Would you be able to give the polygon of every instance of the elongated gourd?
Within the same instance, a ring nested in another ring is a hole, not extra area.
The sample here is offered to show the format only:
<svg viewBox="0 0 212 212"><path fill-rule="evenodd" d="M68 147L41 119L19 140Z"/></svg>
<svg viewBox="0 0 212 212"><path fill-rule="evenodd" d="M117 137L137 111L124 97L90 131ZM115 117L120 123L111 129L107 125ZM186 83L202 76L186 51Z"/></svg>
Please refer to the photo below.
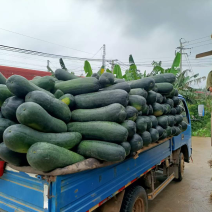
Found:
<svg viewBox="0 0 212 212"><path fill-rule="evenodd" d="M39 105L33 102L26 102L21 105L18 108L16 112L17 119L19 122L20 123L27 126L39 131L50 133L55 133L66 132L67 130L67 125L63 121L53 117L47 113L48 112Z"/></svg>
<svg viewBox="0 0 212 212"><path fill-rule="evenodd" d="M76 153L66 149L62 147L57 146L53 144L47 143L38 142L38 143L33 144L29 149L27 153L27 160L32 168L36 169L40 171L47 172L51 171L57 168L63 168L65 167L84 160L85 158L82 156Z"/></svg>
<svg viewBox="0 0 212 212"><path fill-rule="evenodd" d="M101 85L102 88L107 87L114 84L114 75L110 73L106 72L104 73L99 77L99 81Z"/></svg>
<svg viewBox="0 0 212 212"><path fill-rule="evenodd" d="M76 95L88 93L95 92L99 90L100 86L99 82L96 78L92 77L88 77L86 78L80 78L66 81L57 83L55 85L55 91L58 89L62 91L65 94L70 93L68 94Z"/></svg>
<svg viewBox="0 0 212 212"><path fill-rule="evenodd" d="M21 76L17 75L12 75L12 76L8 78L6 84L11 93L12 93L16 96L20 98L24 98L29 92L37 90L40 91L42 91L53 97L54 97L54 95L48 91L45 91L47 90L41 88L29 81L25 78Z"/></svg>
<svg viewBox="0 0 212 212"><path fill-rule="evenodd" d="M71 117L71 112L69 108L65 103L58 99L54 98L43 92L39 91L35 91L28 93L25 98L25 101L28 102L33 102L38 104L43 108L51 115L56 118L60 119L65 122L67 123L70 121Z"/></svg>
<svg viewBox="0 0 212 212"><path fill-rule="evenodd" d="M131 87L131 89L138 88L142 88L146 90L146 91L150 91L155 85L155 83L154 79L151 78L151 77L146 77L146 78L130 81L128 81L128 82Z"/></svg>
<svg viewBox="0 0 212 212"><path fill-rule="evenodd" d="M91 122L72 122L68 124L68 131L71 132L78 132L82 134L83 138L83 139L96 140L101 140L116 143L120 143L127 140L128 134L128 132L126 128L114 122L98 121L93 121Z"/></svg>
<svg viewBox="0 0 212 212"><path fill-rule="evenodd" d="M6 129L10 126L16 124L16 123L10 120L4 118L0 118L0 143L3 142L3 134Z"/></svg>
<svg viewBox="0 0 212 212"><path fill-rule="evenodd" d="M51 76L45 76L43 77L35 78L30 81L31 82L39 87L44 89L48 91L50 91L54 89L55 83L55 79Z"/></svg>
<svg viewBox="0 0 212 212"><path fill-rule="evenodd" d="M1 108L2 115L6 118L13 121L17 122L16 113L17 108L23 103L24 103L24 100L15 96L14 96L7 98L4 102Z"/></svg>
<svg viewBox="0 0 212 212"><path fill-rule="evenodd" d="M0 73L0 84L6 84L6 79L2 73Z"/></svg>
<svg viewBox="0 0 212 212"><path fill-rule="evenodd" d="M60 100L66 104L68 105L71 110L74 109L75 105L75 99L73 95L69 94L66 94L62 96L58 99Z"/></svg>
<svg viewBox="0 0 212 212"><path fill-rule="evenodd" d="M81 155L82 155L88 158L97 158L97 159L106 161L111 162L122 161L125 159L126 153L124 148L120 145L108 142L95 140L84 140L79 144L77 152Z"/></svg>
<svg viewBox="0 0 212 212"><path fill-rule="evenodd" d="M104 107L92 109L79 109L72 111L72 120L75 121L79 122L98 121L108 121L121 123L125 120L127 115L125 109L122 105L118 103L115 103Z"/></svg>
<svg viewBox="0 0 212 212"><path fill-rule="evenodd" d="M27 159L26 158L26 154L18 153L11 150L6 146L4 142L3 142L1 143L0 144L0 158L6 162L11 164L15 166L24 166L28 165Z"/></svg>
<svg viewBox="0 0 212 212"><path fill-rule="evenodd" d="M126 119L134 121L137 119L138 113L137 109L131 106L127 106L126 109L127 116Z"/></svg>
<svg viewBox="0 0 212 212"><path fill-rule="evenodd" d="M130 90L130 85L126 82L120 82L122 83L118 83L104 88L101 90L113 90L118 89L125 90L127 92L131 91Z"/></svg>
<svg viewBox="0 0 212 212"><path fill-rule="evenodd" d="M44 142L54 144L61 147L68 149L70 149L79 144L82 138L81 134L77 132L73 132L53 133L46 133L37 131L26 126L21 124L17 124L9 127L5 130L3 136L4 142L8 148L12 150L13 151L21 153L27 153L28 149L35 143L40 142Z"/></svg>
<svg viewBox="0 0 212 212"><path fill-rule="evenodd" d="M9 91L9 90L6 85L0 84L0 107L1 107L6 99L14 95Z"/></svg>
<svg viewBox="0 0 212 212"><path fill-rule="evenodd" d="M74 75L75 74L70 73L67 71L63 69L57 69L55 72L55 77L59 80L61 80L66 81L75 79L80 78Z"/></svg>
<svg viewBox="0 0 212 212"><path fill-rule="evenodd" d="M118 89L115 90L103 91L86 94L83 94L75 96L75 98L76 108L81 109L89 109L103 107L114 103L118 103L124 106L127 106L128 102L129 95L128 94L126 91Z"/></svg>
<svg viewBox="0 0 212 212"><path fill-rule="evenodd" d="M129 105L133 106L134 107L139 111L142 111L142 108L143 110L146 104L146 99L144 97L137 95L130 95L129 98Z"/></svg>

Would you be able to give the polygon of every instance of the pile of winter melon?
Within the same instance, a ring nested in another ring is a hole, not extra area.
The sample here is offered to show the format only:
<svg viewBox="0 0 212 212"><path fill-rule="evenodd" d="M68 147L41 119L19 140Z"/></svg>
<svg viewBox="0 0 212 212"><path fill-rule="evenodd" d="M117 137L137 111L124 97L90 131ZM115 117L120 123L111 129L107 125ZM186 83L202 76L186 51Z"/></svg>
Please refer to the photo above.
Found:
<svg viewBox="0 0 212 212"><path fill-rule="evenodd" d="M41 171L48 172L58 168L62 168L84 160L87 158L95 158L102 161L107 161L111 162L122 161L127 157L134 155L136 151L150 144L169 137L178 135L187 129L187 125L183 120L182 114L183 109L180 105L180 101L178 97L178 91L172 87L176 77L172 74L165 74L127 82L122 79L116 79L112 73L104 73L100 76L94 73L92 77L82 78L78 77L62 69L56 69L54 76L36 77L32 80L28 80L22 76L16 75L11 76L6 80L1 73L0 78L0 159L17 166L30 166L35 169Z"/></svg>

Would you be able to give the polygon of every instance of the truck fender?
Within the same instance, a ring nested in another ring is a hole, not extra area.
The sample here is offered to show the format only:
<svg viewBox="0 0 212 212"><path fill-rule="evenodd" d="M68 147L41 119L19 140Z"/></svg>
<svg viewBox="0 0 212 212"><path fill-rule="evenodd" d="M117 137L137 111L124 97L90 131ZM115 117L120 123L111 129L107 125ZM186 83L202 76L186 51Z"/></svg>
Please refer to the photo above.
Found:
<svg viewBox="0 0 212 212"><path fill-rule="evenodd" d="M189 163L189 154L188 147L186 144L182 146L181 149L182 154L183 152L184 157L184 161L188 163Z"/></svg>

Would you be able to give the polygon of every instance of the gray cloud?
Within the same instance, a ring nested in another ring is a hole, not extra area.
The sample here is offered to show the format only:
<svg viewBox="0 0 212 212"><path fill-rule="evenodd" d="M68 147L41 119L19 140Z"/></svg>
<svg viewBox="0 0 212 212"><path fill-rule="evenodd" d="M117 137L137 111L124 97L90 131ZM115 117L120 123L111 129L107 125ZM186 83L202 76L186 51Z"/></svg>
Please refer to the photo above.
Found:
<svg viewBox="0 0 212 212"><path fill-rule="evenodd" d="M110 17L110 21L117 25L122 27L123 36L127 36L134 37L138 39L147 37L156 29L161 27L165 27L167 29L167 33L171 33L175 32L177 34L176 36L197 37L201 36L203 33L207 34L211 31L212 15L211 9L212 7L212 0L206 0L202 1L196 0L177 1L163 0L164 1L153 0L149 1L139 0L130 1L126 0L118 1L110 0L105 1L101 1L100 9L102 14L103 12L106 17Z"/></svg>
<svg viewBox="0 0 212 212"><path fill-rule="evenodd" d="M40 0L28 2L23 0L17 1L9 0L7 1L2 1L0 11L0 28L3 28L66 46L72 48L92 53L88 54L51 44L28 38L0 30L0 44L46 52L81 57L92 57L100 48L104 44L106 44L106 58L118 59L124 62L128 61L129 54L132 54L136 62L142 62L147 61L150 65L152 60L173 61L175 49L179 44L179 39L182 37L189 40L209 35L212 33L212 14L211 10L212 6L212 0L206 0L202 1L196 0L177 1L163 0L151 0L146 1L140 0L81 0L57 0L53 1L47 0ZM23 62L19 64L15 62L3 62L9 65L17 65L42 70L46 70L46 62L47 58L41 58L23 55L21 57L16 55L9 56L10 53L0 51L0 64L4 64L1 59ZM67 66L78 73L83 73L83 62L66 60ZM212 49L212 45L208 45L193 49L190 59L194 59L195 54ZM192 67L195 73L207 74L211 67ZM91 62L92 67L96 71L102 62ZM50 59L55 69L59 67L58 60ZM152 67L144 67L142 66L138 69L150 71ZM38 64L37 68L23 63ZM101 58L101 51L94 57ZM128 67L122 66L123 71ZM211 58L207 58L212 62ZM187 63L185 59L184 64Z"/></svg>

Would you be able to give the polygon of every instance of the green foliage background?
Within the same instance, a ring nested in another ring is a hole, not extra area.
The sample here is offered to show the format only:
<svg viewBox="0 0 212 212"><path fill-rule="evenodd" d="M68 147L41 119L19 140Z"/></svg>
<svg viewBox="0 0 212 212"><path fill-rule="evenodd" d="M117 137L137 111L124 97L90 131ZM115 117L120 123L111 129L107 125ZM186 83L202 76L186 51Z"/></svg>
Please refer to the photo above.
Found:
<svg viewBox="0 0 212 212"><path fill-rule="evenodd" d="M188 106L190 114L191 120L192 132L192 136L209 137L211 137L211 120L212 104L212 100L211 96L209 97L198 100L195 104L189 104ZM203 103L205 111L205 116L201 117L198 114L198 105Z"/></svg>

